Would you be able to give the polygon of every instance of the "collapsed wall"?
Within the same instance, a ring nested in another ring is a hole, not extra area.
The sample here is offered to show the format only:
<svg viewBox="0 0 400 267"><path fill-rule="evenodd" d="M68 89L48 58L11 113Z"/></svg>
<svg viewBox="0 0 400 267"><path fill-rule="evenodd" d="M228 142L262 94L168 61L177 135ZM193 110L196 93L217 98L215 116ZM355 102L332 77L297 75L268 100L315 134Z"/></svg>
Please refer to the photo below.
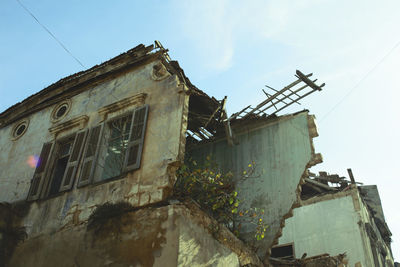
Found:
<svg viewBox="0 0 400 267"><path fill-rule="evenodd" d="M264 213L262 217L268 228L263 239L255 242L255 231L252 224L237 217L238 222L242 224L240 238L256 248L258 254L261 259L268 258L270 248L276 243L284 224L284 220L291 215L299 193L300 184L308 168L322 161L321 155L314 152L312 138L318 136L313 116L304 111L294 114L272 118L262 117L232 121L232 127L237 145L229 146L225 138L221 138L214 141L200 143L188 149L186 157L195 159L199 162L204 161L208 155L218 164L222 171L231 171L238 180L236 189L240 200L239 209L247 210L252 208L263 209ZM249 164L254 164L254 173L248 177L245 177Z"/></svg>

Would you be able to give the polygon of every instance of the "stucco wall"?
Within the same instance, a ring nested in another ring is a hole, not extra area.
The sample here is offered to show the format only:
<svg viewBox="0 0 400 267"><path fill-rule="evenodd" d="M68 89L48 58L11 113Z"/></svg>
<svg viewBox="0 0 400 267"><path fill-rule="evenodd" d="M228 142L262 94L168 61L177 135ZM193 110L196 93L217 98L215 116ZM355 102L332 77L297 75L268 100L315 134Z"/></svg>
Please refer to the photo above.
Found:
<svg viewBox="0 0 400 267"><path fill-rule="evenodd" d="M158 266L162 267L173 266L240 266L237 255L214 239L204 226L198 223L202 218L194 218L188 215L189 211L182 205L177 204L156 208L146 208L133 212L128 212L119 217L110 218L107 222L96 227L87 229L85 224L78 226L74 226L57 231L53 233L44 234L28 240L18 246L10 262L10 266L64 267L77 266L83 267L100 266L118 267L127 266Z"/></svg>
<svg viewBox="0 0 400 267"><path fill-rule="evenodd" d="M183 267L190 266L214 266L223 267L227 266L231 267L240 266L238 258L236 254L226 247L221 245L214 237L210 235L208 231L203 227L196 224L184 217L180 217L178 220L179 228L179 241L178 262L177 266Z"/></svg>
<svg viewBox="0 0 400 267"><path fill-rule="evenodd" d="M293 217L287 219L282 235L279 240L279 244L294 243L294 249L297 258L300 258L306 252L309 257L327 253L331 255L335 255L346 252L349 262L349 266L354 266L358 261L364 266L374 266L371 256L360 231L360 225L361 221L360 212L363 213L360 209L360 204L358 198L353 199L352 193L344 196L317 202L294 209L293 213Z"/></svg>
<svg viewBox="0 0 400 267"><path fill-rule="evenodd" d="M29 127L24 135L15 141L11 141L12 124L0 129L0 183L1 187L0 196L0 202L13 202L26 199L29 189L31 180L35 170L27 164L27 160L29 156L40 154L43 143L55 140L55 136L49 132L49 128L82 115L88 116L87 128L98 125L102 118L98 112L100 108L126 98L143 93L147 94L144 103L149 105L149 112L140 169L132 172L122 179L111 181L98 185L91 185L67 192L43 201L39 200L32 203L29 214L25 217L22 224L26 227L29 236L33 236L44 231L50 232L72 224L77 225L86 220L97 204L108 202L126 201L135 206L139 206L159 201L165 197L173 183L174 176L168 164L176 161L179 157L182 134L182 119L185 114L188 100L188 96L177 91L182 91L182 86L176 76L167 75L164 79L153 79L153 66L160 63L156 61L122 74L98 85L88 86L88 90L71 98L72 106L67 116L57 123L51 123L50 115L55 105L29 115ZM114 113L109 114L109 118L117 116L135 108L134 104ZM80 128L75 128L58 133L57 139L67 136Z"/></svg>
<svg viewBox="0 0 400 267"><path fill-rule="evenodd" d="M259 247L258 252L259 256L263 258L268 249L272 246L274 240L279 234L285 217L289 216L292 208L297 199L297 190L302 177L307 167L312 165L315 156L311 138L316 135L315 125L310 122L311 118L306 111L297 114L279 117L275 119L258 121L245 125L241 125L233 128L239 145L229 146L226 140L222 139L211 143L197 146L188 152L188 156L193 158L200 162L204 161L207 155L211 155L212 159L225 171L232 171L236 177L242 176L243 171L248 169L248 164L254 162L256 172L253 178L249 178L237 184L238 197L241 201L239 208L245 210L254 207L266 210L263 219L268 227L264 239L254 244ZM242 238L253 244L255 240L255 226L247 222L242 222Z"/></svg>

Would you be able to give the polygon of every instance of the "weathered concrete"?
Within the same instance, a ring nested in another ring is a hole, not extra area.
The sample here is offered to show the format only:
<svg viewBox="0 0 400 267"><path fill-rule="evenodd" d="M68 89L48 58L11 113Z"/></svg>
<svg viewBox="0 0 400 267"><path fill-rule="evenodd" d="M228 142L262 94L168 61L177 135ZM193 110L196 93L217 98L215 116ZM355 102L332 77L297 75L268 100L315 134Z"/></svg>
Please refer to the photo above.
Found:
<svg viewBox="0 0 400 267"><path fill-rule="evenodd" d="M255 228L253 224L242 221L242 233L241 238L258 247L258 255L263 258L271 246L275 244L280 234L285 218L291 216L291 211L297 199L299 184L307 168L316 163L319 158L315 155L312 140L317 134L313 118L305 112L271 119L258 119L247 124L242 123L233 127L239 145L229 146L224 138L211 143L201 144L191 148L186 157L195 159L199 162L203 162L208 155L225 171L232 171L236 178L243 176L243 171L248 170L248 164L254 164L256 169L255 177L250 177L237 184L238 197L242 200L239 207L241 209L258 208L266 210L263 219L268 226L264 240L255 243Z"/></svg>
<svg viewBox="0 0 400 267"><path fill-rule="evenodd" d="M78 266L82 267L87 266L193 266L239 266L238 256L229 249L220 243L211 235L206 227L200 223L204 219L200 216L193 216L190 210L180 204L176 204L157 208L145 208L137 211L125 213L119 217L109 218L107 222L94 229L87 229L85 224L70 227L51 233L44 234L27 240L18 246L10 262L10 266L36 266L40 267L53 266Z"/></svg>
<svg viewBox="0 0 400 267"><path fill-rule="evenodd" d="M168 196L174 182L174 171L177 166L172 164L183 157L182 141L186 128L181 127L182 120L187 116L187 109L188 95L180 93L183 87L176 75L165 74L163 79L153 80L155 65L161 65L161 61L155 61L139 68L134 69L95 86L71 98L72 108L62 121L54 124L51 120L50 116L56 104L32 114L27 118L31 121L26 132L19 140L12 141L10 133L13 125L9 125L0 129L0 182L2 188L0 196L0 202L13 202L26 199L34 171L26 162L29 156L39 154L43 143L64 137L76 132L79 128L73 128L60 132L56 136L47 130L56 125L83 115L89 118L86 127L97 125L105 117L98 111L103 107L129 97L141 94L146 94L144 102L130 105L124 108L108 114L108 119L125 113L139 104L149 104L149 111L141 168L128 174L121 179L97 185L91 185L81 188L75 188L70 192L63 193L45 201L37 201L32 203L30 212L23 221L30 236L45 232L52 232L71 224L78 224L87 219L89 215L97 205L107 202L126 201L137 207L160 201Z"/></svg>
<svg viewBox="0 0 400 267"><path fill-rule="evenodd" d="M387 247L381 241L371 239L366 228L372 229L376 238L379 233L369 213L358 192L357 188L353 186L351 190L312 198L301 202L301 207L293 209L293 217L287 219L283 230L283 234L279 240L279 244L294 243L295 257L300 258L305 252L309 256L313 256L325 253L335 255L346 252L347 257L349 262L349 266L354 266L358 263L362 266L383 266L383 260L387 266L393 266L393 261ZM378 257L379 253L375 245L387 251L388 256L386 259Z"/></svg>

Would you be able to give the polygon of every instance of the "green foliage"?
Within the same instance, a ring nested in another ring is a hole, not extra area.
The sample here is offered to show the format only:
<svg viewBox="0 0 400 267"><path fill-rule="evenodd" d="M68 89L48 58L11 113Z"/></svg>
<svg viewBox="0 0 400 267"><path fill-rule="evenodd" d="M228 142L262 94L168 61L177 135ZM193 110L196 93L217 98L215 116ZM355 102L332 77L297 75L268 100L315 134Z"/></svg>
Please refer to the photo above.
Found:
<svg viewBox="0 0 400 267"><path fill-rule="evenodd" d="M242 210L239 205L241 201L236 190L236 183L243 181L245 179L252 178L255 173L255 166L254 162L248 164L247 168L236 178L232 172L221 172L216 163L211 161L211 157L207 156L204 164L200 166L195 160L190 160L177 171L177 180L175 184L174 193L178 199L185 199L189 198L198 203L203 210L215 218L218 222L223 224L231 230L236 236L240 236L241 224L237 223L239 216L241 222L246 221L255 226L255 240L263 240L267 227L261 218L264 213L261 209L254 208L246 210Z"/></svg>

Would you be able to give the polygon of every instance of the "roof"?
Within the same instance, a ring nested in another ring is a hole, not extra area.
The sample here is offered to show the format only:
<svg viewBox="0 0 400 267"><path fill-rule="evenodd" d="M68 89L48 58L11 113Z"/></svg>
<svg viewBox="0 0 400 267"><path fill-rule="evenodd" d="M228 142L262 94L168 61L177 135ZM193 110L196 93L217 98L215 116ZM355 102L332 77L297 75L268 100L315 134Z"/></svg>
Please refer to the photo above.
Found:
<svg viewBox="0 0 400 267"><path fill-rule="evenodd" d="M136 67L150 62L157 59L162 60L169 72L177 75L188 87L191 94L203 99L206 99L215 105L219 102L214 98L210 98L207 94L195 87L185 75L183 71L180 67L177 61L172 61L167 54L168 50L163 48L160 43L156 40L156 46L152 45L148 46L141 44L105 62L84 71L79 72L63 78L20 102L10 107L0 114L0 128L10 124L34 112L38 111L56 103L65 97L70 97L80 93L88 89L88 85L98 84L113 75L119 74Z"/></svg>

